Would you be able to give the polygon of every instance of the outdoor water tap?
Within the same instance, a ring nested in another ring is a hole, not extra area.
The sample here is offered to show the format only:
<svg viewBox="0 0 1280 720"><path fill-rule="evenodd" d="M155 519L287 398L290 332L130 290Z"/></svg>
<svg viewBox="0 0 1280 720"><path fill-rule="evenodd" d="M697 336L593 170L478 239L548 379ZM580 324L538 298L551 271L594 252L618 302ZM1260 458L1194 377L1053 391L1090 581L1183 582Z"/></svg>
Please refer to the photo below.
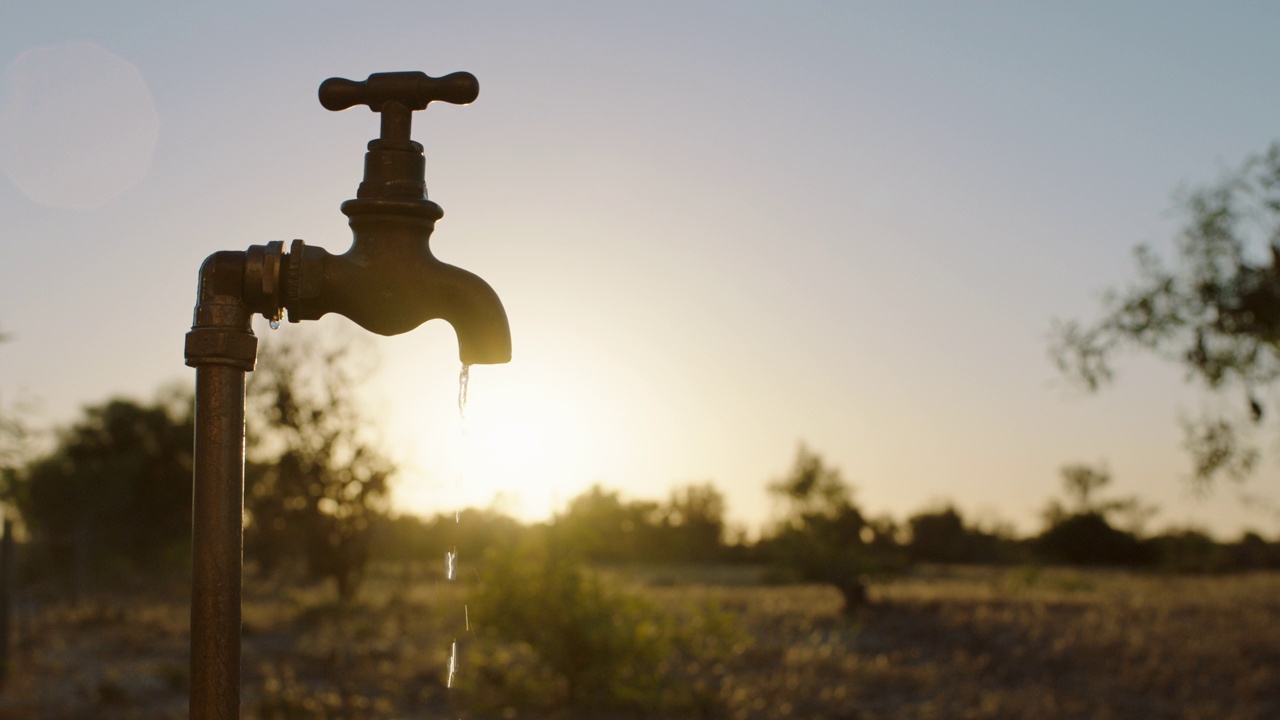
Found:
<svg viewBox="0 0 1280 720"><path fill-rule="evenodd" d="M362 104L382 115L381 137L370 142L358 195L341 206L355 237L350 250L338 256L295 239L287 253L280 241L211 254L200 269L194 321L185 346L186 363L196 369L195 436L193 467L193 530L190 703L191 720L225 720L239 716L240 699L242 534L245 430L245 375L255 367L257 344L250 319L259 312L276 325L286 309L290 323L317 318L331 312L343 315L370 331L384 335L400 334L438 317L450 322L457 335L460 359L465 365L505 363L511 359L511 338L505 310L491 287L477 276L434 258L428 240L443 211L426 197L423 147L410 139L411 114L436 100L465 105L478 96L478 82L466 72L433 79L420 72L378 73L361 82L333 78L320 85L320 103L332 111Z"/></svg>
<svg viewBox="0 0 1280 720"><path fill-rule="evenodd" d="M320 85L319 100L326 109L337 111L362 104L381 115L381 136L368 144L363 178L355 199L344 202L340 210L348 216L354 239L350 250L339 256L296 239L284 255L281 242L250 248L247 259L246 300L252 310L277 320L283 308L290 322L316 319L330 312L341 314L374 333L392 335L410 331L430 319L441 318L452 324L458 337L460 360L465 364L507 363L511 356L510 330L504 308L493 289L476 275L435 259L428 240L444 211L426 196L423 146L410 139L412 111L425 109L432 100L466 105L478 96L478 81L465 71L434 79L420 72L375 73L363 82L333 77Z"/></svg>

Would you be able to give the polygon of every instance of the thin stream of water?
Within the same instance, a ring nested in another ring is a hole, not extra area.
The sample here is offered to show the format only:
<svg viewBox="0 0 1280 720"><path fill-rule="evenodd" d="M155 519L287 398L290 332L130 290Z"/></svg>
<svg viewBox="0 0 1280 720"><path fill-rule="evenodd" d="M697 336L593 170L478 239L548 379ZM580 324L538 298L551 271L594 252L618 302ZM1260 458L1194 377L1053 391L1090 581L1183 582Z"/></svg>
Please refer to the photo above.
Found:
<svg viewBox="0 0 1280 720"><path fill-rule="evenodd" d="M460 371L459 380L458 407L460 418L464 432L466 428L466 415L465 411L468 395L470 365L463 364Z"/></svg>
<svg viewBox="0 0 1280 720"><path fill-rule="evenodd" d="M448 664L448 670L447 687L451 689L457 668L457 644L456 639L452 642L450 656Z"/></svg>
<svg viewBox="0 0 1280 720"><path fill-rule="evenodd" d="M467 405L470 368L469 364L462 364L459 376L459 387L457 403L459 418L459 446L464 456L467 433L466 403ZM446 579L451 582L457 578L458 560L458 551L456 546L451 546L446 550L445 563ZM446 687L452 688L457 669L457 642L456 637L451 644ZM463 462L456 481L455 524L460 524L460 506L461 489L466 472L466 466ZM470 633L469 611L464 603L464 630Z"/></svg>

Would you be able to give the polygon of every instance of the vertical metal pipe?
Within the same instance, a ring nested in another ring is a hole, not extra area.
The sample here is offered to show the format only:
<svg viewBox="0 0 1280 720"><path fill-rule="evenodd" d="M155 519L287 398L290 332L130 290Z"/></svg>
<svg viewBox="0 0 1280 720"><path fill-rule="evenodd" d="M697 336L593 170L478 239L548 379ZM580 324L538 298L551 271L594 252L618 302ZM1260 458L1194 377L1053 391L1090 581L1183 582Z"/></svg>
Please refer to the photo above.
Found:
<svg viewBox="0 0 1280 720"><path fill-rule="evenodd" d="M186 335L185 364L197 368L193 492L193 571L191 623L190 719L195 720L233 720L239 717L240 689L242 530L244 455L245 373L254 369L257 342L250 325L251 313L243 301L246 252L218 252L210 256L201 267L197 302L192 330Z"/></svg>
<svg viewBox="0 0 1280 720"><path fill-rule="evenodd" d="M191 617L191 658L190 719L195 720L231 720L240 716L240 661L243 486L244 480L244 420L245 370L229 365L205 365L197 368L196 393L193 506L193 583Z"/></svg>

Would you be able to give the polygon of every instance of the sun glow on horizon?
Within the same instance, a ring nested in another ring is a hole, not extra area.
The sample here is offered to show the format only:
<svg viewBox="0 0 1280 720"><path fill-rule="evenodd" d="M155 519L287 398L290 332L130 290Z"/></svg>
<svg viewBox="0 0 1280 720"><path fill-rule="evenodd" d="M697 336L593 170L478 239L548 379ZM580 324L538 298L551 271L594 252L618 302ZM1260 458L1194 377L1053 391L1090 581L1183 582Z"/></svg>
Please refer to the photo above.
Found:
<svg viewBox="0 0 1280 720"><path fill-rule="evenodd" d="M545 520L579 490L587 475L584 449L592 447L583 398L575 397L558 384L530 382L520 367L471 367L464 417L459 416L457 385L450 386L436 377L422 392L423 402L409 404L397 398L388 419L388 434L401 466L401 475L393 490L396 509L429 516L469 508L493 508L526 522ZM452 390L454 403L446 399L445 392Z"/></svg>

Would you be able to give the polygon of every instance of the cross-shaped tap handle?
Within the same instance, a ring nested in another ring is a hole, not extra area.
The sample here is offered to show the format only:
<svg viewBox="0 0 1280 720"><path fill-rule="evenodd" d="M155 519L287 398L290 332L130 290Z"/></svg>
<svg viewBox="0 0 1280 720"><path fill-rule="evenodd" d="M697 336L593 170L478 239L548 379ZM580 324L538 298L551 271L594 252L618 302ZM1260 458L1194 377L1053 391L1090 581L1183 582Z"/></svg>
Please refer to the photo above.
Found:
<svg viewBox="0 0 1280 720"><path fill-rule="evenodd" d="M358 105L366 105L373 111L382 114L382 140L408 140L412 111L425 109L431 101L440 101L456 104L467 104L475 100L479 91L478 82L474 75L466 72L456 72L435 79L419 71L373 73L364 82L335 77L325 80L319 87L319 99L322 106L331 111L340 111Z"/></svg>

